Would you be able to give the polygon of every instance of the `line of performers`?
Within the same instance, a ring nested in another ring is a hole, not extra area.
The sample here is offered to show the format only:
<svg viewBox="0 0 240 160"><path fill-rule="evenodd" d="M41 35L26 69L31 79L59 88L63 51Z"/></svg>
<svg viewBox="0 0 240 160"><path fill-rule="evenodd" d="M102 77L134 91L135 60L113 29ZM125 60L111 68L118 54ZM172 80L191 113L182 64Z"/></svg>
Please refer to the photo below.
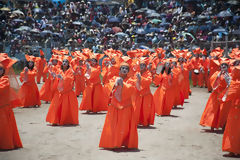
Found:
<svg viewBox="0 0 240 160"><path fill-rule="evenodd" d="M99 147L104 148L119 148L123 147L132 148L138 148L138 140L137 125L149 126L154 124L155 113L159 116L170 115L172 108L177 107L179 105L183 106L185 100L191 95L189 76L190 71L192 76L193 86L208 87L212 92L201 120L201 125L216 128L220 127L227 122L224 137L236 135L233 146L231 139L227 138L228 142L224 141L228 148L222 148L226 151L234 153L239 153L240 147L240 143L237 143L236 139L240 140L240 128L238 133L232 133L232 127L236 129L236 123L226 119L226 113L239 115L239 103L235 94L235 90L240 90L237 81L240 75L234 76L240 70L237 66L239 61L239 49L234 49L230 55L232 59L232 63L226 63L231 60L221 57L223 50L217 48L210 53L211 58L207 57L206 50L196 49L191 52L187 50L175 50L171 52L172 57L170 59L162 48L157 48L153 54L149 51L139 49L126 52L128 56L124 56L120 51L111 49L104 51L104 54L93 53L90 49L83 49L79 51L72 52L70 57L67 50L52 50L53 54L48 64L44 58L44 53L40 50L40 57L26 55L27 65L20 74L20 79L22 85L17 93L13 92L16 91L10 84L10 68L16 61L8 57L7 54L0 54L0 90L1 97L0 102L0 112L6 116L1 116L0 133L0 149L10 149L22 147L21 141L19 137L13 113L12 108L17 106L28 107L40 107L41 101L50 102L50 106L45 120L52 125L79 125L78 116L79 110L94 113L102 111L107 111L107 113L101 136ZM39 92L35 78L39 84L41 77L43 77L44 83ZM150 87L153 83L157 88L154 94L151 93ZM79 107L77 97L82 94L82 100ZM225 109L224 105L234 101L228 109ZM219 98L224 92L224 102L220 101ZM234 147L238 152L232 151ZM234 108L233 113L229 110ZM227 71L231 69L231 74ZM98 64L102 61L102 65Z"/></svg>

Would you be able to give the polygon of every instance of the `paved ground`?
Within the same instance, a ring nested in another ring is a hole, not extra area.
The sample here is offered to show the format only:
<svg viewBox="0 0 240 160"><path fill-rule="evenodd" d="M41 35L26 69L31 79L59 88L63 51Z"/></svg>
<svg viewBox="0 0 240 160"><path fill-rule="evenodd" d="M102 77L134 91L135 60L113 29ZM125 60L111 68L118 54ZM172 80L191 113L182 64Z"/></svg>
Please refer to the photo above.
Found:
<svg viewBox="0 0 240 160"><path fill-rule="evenodd" d="M49 104L44 104L39 108L25 108L27 109L18 108L14 110L19 131L24 147L21 149L10 151L0 151L0 160L76 160L84 159L95 160L101 159L106 160L130 159L169 160L185 160L189 159L194 160L209 160L232 159L223 157L223 152L221 151L222 137L222 132L212 133L206 132L205 128L201 127L199 124L200 119L209 95L206 89L195 88L191 89L193 93L189 100L187 100L183 108L176 109L172 111L171 116L165 117L156 117L154 126L149 128L138 128L139 138L139 150L131 150L121 149L114 151L99 149L98 146L102 129L106 114L105 112L97 114L85 114L84 112L80 112L79 117L80 126L56 127L49 126L45 121L46 115L48 110ZM156 88L152 88L153 92ZM77 99L81 102L81 98Z"/></svg>

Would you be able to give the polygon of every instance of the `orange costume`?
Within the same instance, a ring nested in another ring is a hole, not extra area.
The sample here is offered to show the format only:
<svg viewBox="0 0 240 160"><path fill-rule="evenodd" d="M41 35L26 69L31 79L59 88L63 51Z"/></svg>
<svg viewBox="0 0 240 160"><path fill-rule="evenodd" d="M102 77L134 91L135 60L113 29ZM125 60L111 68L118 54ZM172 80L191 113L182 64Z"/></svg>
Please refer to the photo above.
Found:
<svg viewBox="0 0 240 160"><path fill-rule="evenodd" d="M175 97L174 104L174 106L180 105L183 106L184 101L184 97L182 87L182 85L181 85L183 81L184 77L182 72L180 68L176 67L175 67L172 69L173 75L172 88L175 88L175 91L173 96Z"/></svg>
<svg viewBox="0 0 240 160"><path fill-rule="evenodd" d="M200 121L200 125L204 126L208 126L212 128L219 128L219 127L223 128L226 122L229 110L230 101L224 102L221 101L223 94L225 91L227 87L227 84L222 74L219 78L219 73L221 73L217 71L210 79L211 84L214 89L209 98L207 104L203 113Z"/></svg>
<svg viewBox="0 0 240 160"><path fill-rule="evenodd" d="M202 83L201 80L198 79L203 79L203 68L201 64L202 64L201 60L198 56L198 59L197 57L193 57L191 60L192 68L193 69L192 72L192 80L193 86L197 86L198 85L200 87L202 87ZM196 54L194 55L199 55L201 51L200 48L198 48L192 51ZM195 71L196 69L198 72L197 74Z"/></svg>
<svg viewBox="0 0 240 160"><path fill-rule="evenodd" d="M219 71L219 61L218 60L210 59L209 62L210 69L209 73L208 77L209 75L208 82L208 91L211 92L212 91L212 87L211 84L210 79L215 72L218 71Z"/></svg>
<svg viewBox="0 0 240 160"><path fill-rule="evenodd" d="M12 110L13 107L20 106L21 104L20 100L18 99L17 95L10 85L9 77L5 75L0 76L0 150L6 150L18 148L23 148L22 143L20 139L16 123L13 111ZM5 69L5 73L6 75L8 69L16 62L8 57L7 55L3 55L1 52L0 57L0 67Z"/></svg>
<svg viewBox="0 0 240 160"><path fill-rule="evenodd" d="M180 87L180 94L181 100L183 96L183 99L187 99L189 98L189 93L191 93L190 87L189 74L189 70L193 69L192 68L192 66L190 62L184 62L184 61L189 59L192 55L187 49L184 50L175 50L171 52L174 56L175 54L176 58L178 58L179 63L180 63L178 67L180 73L177 79L178 82ZM184 100L181 102L183 103Z"/></svg>
<svg viewBox="0 0 240 160"><path fill-rule="evenodd" d="M217 71L219 70L219 60L218 60L222 55L224 51L223 49L222 51L222 49L218 47L219 48L216 48L213 50L212 51L210 54L210 56L213 58L209 59L209 73L208 77L209 75L208 82L208 91L210 92L212 91L212 87L210 83L210 79L213 74Z"/></svg>
<svg viewBox="0 0 240 160"><path fill-rule="evenodd" d="M104 52L106 56L107 54L108 58L107 58L103 61L109 64L106 67L104 64L102 75L103 77L103 84L104 84L108 83L110 79L111 79L115 76L118 76L119 72L119 57L123 54L120 51L111 49L109 49L105 51ZM112 62L114 59L114 63Z"/></svg>
<svg viewBox="0 0 240 160"><path fill-rule="evenodd" d="M83 94L85 87L85 75L84 77L86 70L86 68L84 64L83 65L84 57L79 55L75 55L75 58L72 60L71 65L74 71L74 75L75 89L75 93L78 97L81 93ZM82 61L82 64L80 64L80 61Z"/></svg>
<svg viewBox="0 0 240 160"><path fill-rule="evenodd" d="M28 69L28 71L25 71L25 70L20 73L20 80L23 84L20 89L19 92L19 97L21 101L23 106L26 107L34 106L36 105L40 106L41 105L39 92L38 89L37 85L35 81L36 74L37 74L35 69L33 68L32 70ZM27 61L31 61L34 62L36 57L26 55L26 57Z"/></svg>
<svg viewBox="0 0 240 160"><path fill-rule="evenodd" d="M136 105L136 114L137 124L139 124L145 126L154 125L155 113L155 107L153 99L153 96L151 92L150 87L152 80L152 76L150 72L150 71L147 70L141 74L141 78L139 86L139 90L137 90L135 105ZM147 58L144 58L146 59L140 61L140 63L144 63L147 64Z"/></svg>
<svg viewBox="0 0 240 160"><path fill-rule="evenodd" d="M106 70L102 70L105 72L104 79L103 80L104 84L108 83L110 79L111 79L115 76L118 76L119 68L119 64L115 63L117 64L111 65L109 65L109 66L104 69Z"/></svg>
<svg viewBox="0 0 240 160"><path fill-rule="evenodd" d="M205 57L201 58L201 65L203 68L203 70L201 76L199 78L199 82L200 86L205 86L203 87L208 88L208 81L209 83L208 76L208 72L210 64L209 64L210 62L208 57ZM207 53L205 48L203 51L202 49L202 54L205 56L207 56Z"/></svg>
<svg viewBox="0 0 240 160"><path fill-rule="evenodd" d="M240 66L239 66L234 69L232 74L233 76L227 96L227 100L231 101L232 102L231 109L228 116L227 122L224 133L223 137L222 146L222 150L237 154L240 154L240 125L239 127L240 121L240 100L239 96L240 92Z"/></svg>
<svg viewBox="0 0 240 160"><path fill-rule="evenodd" d="M43 77L43 81L44 83L47 77L46 73L44 73L44 69L47 63L45 58L43 57L44 58L39 57L41 58L38 57L36 61L37 75L37 83L39 84L42 76ZM40 56L44 56L44 53L41 49L40 52Z"/></svg>
<svg viewBox="0 0 240 160"><path fill-rule="evenodd" d="M173 77L171 73L169 74L167 74L164 70L164 73L157 75L156 75L154 80L155 82L155 84L159 85L159 86L155 92L153 96L154 97L154 101L156 113L158 115L170 115L170 113L172 109L174 103L175 97L171 95L174 95L174 91L172 87L172 83Z"/></svg>
<svg viewBox="0 0 240 160"><path fill-rule="evenodd" d="M117 77L113 77L113 79L111 79L107 85L111 93L112 90L112 96L111 101L109 105L108 110L105 121L101 136L99 147L104 148L120 148L124 146L128 148L138 148L138 137L136 120L134 111L133 102L134 100L132 98L134 94L136 94L134 82L128 77L124 79L123 80L123 87L119 86L116 86L115 84Z"/></svg>
<svg viewBox="0 0 240 160"><path fill-rule="evenodd" d="M59 65L53 66L55 65L49 64L50 65L46 66L45 65L44 72L46 75L48 72L48 76L40 91L40 99L46 101L46 102L50 102L52 99L57 89L57 86L58 80L56 79L55 78L58 73L60 68ZM55 55L52 55L52 57L50 60L51 64L53 59L54 59L58 61L59 57Z"/></svg>
<svg viewBox="0 0 240 160"><path fill-rule="evenodd" d="M84 110L93 112L106 111L107 109L107 105L108 101L107 94L105 94L105 92L102 86L100 78L101 70L101 68L97 63L96 66L91 66L91 68L87 69L86 72L85 76L86 78L86 85L83 95L82 101L80 105L80 110ZM103 55L99 54L89 53L92 55L90 56L92 59L96 59L98 61L101 57Z"/></svg>
<svg viewBox="0 0 240 160"><path fill-rule="evenodd" d="M54 125L75 125L79 124L78 117L78 101L76 96L73 90L74 77L73 72L71 68L70 68L65 71L66 72L60 71L59 74L61 74L62 78L57 78L58 80L58 88L54 95L54 96L50 105L46 119L46 121Z"/></svg>
<svg viewBox="0 0 240 160"><path fill-rule="evenodd" d="M191 94L190 85L189 71L191 67L186 61L183 65L183 73L184 77L183 84L182 88L183 86L183 91L184 99L188 99L189 97L190 92Z"/></svg>
<svg viewBox="0 0 240 160"><path fill-rule="evenodd" d="M108 75L109 67L108 67L110 64L111 63L109 58L107 57L103 59L102 64L102 73L101 71L102 79L102 83L105 84L107 80Z"/></svg>

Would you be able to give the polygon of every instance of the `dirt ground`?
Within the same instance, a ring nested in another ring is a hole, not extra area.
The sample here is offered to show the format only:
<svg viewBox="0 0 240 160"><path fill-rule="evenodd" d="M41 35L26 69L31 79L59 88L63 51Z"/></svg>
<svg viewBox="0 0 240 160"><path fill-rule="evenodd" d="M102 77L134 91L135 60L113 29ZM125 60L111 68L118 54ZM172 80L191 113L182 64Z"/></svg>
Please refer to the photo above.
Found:
<svg viewBox="0 0 240 160"><path fill-rule="evenodd" d="M85 112L79 112L79 126L49 126L45 121L49 105L44 103L40 108L18 108L14 109L16 119L20 135L24 148L10 151L0 151L0 160L78 160L82 159L91 160L116 160L125 159L174 160L209 160L232 159L223 157L225 153L221 151L222 139L223 135L221 131L214 133L207 132L206 129L199 125L200 119L209 95L206 88L192 88L192 95L189 99L185 101L183 108L175 109L171 111L171 116L155 118L155 125L149 128L138 127L139 139L139 150L134 150L120 149L112 151L98 148L99 141L105 118L107 112L103 112L96 114L85 114ZM157 88L152 88L153 93ZM78 98L80 104L82 98Z"/></svg>

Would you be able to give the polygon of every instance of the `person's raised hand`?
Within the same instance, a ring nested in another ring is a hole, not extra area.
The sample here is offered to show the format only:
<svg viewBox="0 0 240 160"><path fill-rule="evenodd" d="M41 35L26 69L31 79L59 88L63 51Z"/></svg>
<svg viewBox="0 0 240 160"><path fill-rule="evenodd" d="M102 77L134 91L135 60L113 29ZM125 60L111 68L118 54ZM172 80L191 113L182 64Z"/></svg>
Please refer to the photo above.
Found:
<svg viewBox="0 0 240 160"><path fill-rule="evenodd" d="M28 72L28 68L26 66L24 69L25 73Z"/></svg>

